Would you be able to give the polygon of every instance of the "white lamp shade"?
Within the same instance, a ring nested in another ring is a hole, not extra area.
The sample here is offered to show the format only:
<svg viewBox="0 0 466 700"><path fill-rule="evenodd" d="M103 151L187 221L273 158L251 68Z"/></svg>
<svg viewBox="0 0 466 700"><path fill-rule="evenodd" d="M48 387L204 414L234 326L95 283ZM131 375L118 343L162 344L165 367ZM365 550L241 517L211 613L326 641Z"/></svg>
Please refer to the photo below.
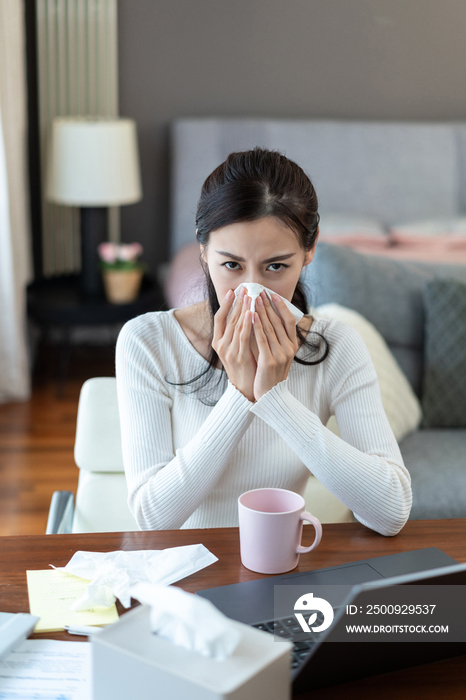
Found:
<svg viewBox="0 0 466 700"><path fill-rule="evenodd" d="M139 201L142 197L135 121L128 119L100 120L56 118L53 122L47 173L46 192L47 199L62 204L82 206L104 206L128 204Z"/></svg>

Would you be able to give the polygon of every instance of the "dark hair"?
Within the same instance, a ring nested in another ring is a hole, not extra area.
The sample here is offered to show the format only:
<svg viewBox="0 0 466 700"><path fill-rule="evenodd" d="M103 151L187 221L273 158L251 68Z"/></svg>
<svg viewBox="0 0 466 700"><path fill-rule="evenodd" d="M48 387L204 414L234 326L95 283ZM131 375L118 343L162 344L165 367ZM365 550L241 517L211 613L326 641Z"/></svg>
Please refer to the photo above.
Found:
<svg viewBox="0 0 466 700"><path fill-rule="evenodd" d="M256 147L252 150L232 153L207 178L202 187L196 215L196 236L199 243L207 247L211 232L233 223L256 220L268 216L278 218L295 233L303 250L310 250L316 242L319 220L317 195L309 178L299 166L277 151L272 151ZM211 341L213 337L213 318L219 307L216 293L206 264L201 255L200 260L206 279L206 288L211 319ZM207 368L192 379L177 385L192 384L205 377L204 386L212 379L213 371L218 362L218 355L212 347ZM307 299L302 283L298 281L291 302L305 314L307 313ZM304 365L314 365L323 361L328 355L329 347L325 337L311 330L325 342L325 351L319 359L313 361L301 359L295 356L294 361ZM303 331L297 327L297 334L302 344L314 353L320 350L321 344L309 341ZM216 401L211 401L204 396L199 399L208 405L215 405ZM224 378L225 373L221 374L219 384ZM192 391L199 391L199 384Z"/></svg>

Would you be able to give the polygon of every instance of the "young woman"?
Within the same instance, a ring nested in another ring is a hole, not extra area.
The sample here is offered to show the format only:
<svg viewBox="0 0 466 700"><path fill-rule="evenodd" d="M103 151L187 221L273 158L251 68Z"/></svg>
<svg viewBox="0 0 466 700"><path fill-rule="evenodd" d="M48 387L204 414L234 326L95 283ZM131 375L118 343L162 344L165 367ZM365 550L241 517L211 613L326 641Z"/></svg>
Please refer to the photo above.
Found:
<svg viewBox="0 0 466 700"><path fill-rule="evenodd" d="M300 167L279 153L257 149L232 154L205 180L196 214L197 234L207 285L206 301L185 308L145 314L126 323L117 342L116 364L124 459L131 511L142 529L200 528L237 525L237 499L242 492L259 487L281 487L303 493L310 471L351 510L361 523L384 535L396 535L408 519L412 503L411 482L383 408L375 369L363 340L355 330L339 321L307 316L307 302L299 279L302 268L312 262L318 235L317 197L311 182ZM258 283L277 293L272 297L276 312L265 292L256 300L254 316L244 286L235 300L234 290L246 282ZM305 314L299 324L280 297L292 302ZM334 413L341 438L324 427Z"/></svg>

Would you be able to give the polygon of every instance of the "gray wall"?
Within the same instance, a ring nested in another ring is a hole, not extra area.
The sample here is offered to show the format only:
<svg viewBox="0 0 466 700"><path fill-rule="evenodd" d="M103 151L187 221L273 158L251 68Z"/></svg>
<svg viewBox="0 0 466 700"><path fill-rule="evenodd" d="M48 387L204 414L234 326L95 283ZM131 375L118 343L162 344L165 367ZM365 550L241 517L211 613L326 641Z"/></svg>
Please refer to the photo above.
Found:
<svg viewBox="0 0 466 700"><path fill-rule="evenodd" d="M127 241L138 240L145 246L146 260L153 269L168 257L169 196L169 122L180 116L253 116L264 117L418 120L464 120L466 116L466 2L462 0L119 0L120 115L134 118L138 125L144 195L142 202L122 208L122 238Z"/></svg>

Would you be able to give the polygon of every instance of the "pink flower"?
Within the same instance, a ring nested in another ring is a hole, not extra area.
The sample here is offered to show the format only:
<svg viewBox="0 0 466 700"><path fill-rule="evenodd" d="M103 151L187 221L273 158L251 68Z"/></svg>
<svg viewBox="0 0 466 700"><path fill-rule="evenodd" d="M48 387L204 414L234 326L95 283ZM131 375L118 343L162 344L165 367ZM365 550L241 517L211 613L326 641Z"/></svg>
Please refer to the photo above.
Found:
<svg viewBox="0 0 466 700"><path fill-rule="evenodd" d="M121 244L118 248L117 256L119 260L127 262L132 262L136 260L143 251L142 246L138 243L132 243L130 244Z"/></svg>
<svg viewBox="0 0 466 700"><path fill-rule="evenodd" d="M115 243L107 242L103 242L98 247L98 253L101 259L108 264L112 264L116 261L118 252L118 247Z"/></svg>
<svg viewBox="0 0 466 700"><path fill-rule="evenodd" d="M103 242L98 247L98 253L102 261L111 265L116 264L119 262L126 262L133 263L142 254L143 250L141 244L135 242L130 244L118 244L110 242Z"/></svg>

